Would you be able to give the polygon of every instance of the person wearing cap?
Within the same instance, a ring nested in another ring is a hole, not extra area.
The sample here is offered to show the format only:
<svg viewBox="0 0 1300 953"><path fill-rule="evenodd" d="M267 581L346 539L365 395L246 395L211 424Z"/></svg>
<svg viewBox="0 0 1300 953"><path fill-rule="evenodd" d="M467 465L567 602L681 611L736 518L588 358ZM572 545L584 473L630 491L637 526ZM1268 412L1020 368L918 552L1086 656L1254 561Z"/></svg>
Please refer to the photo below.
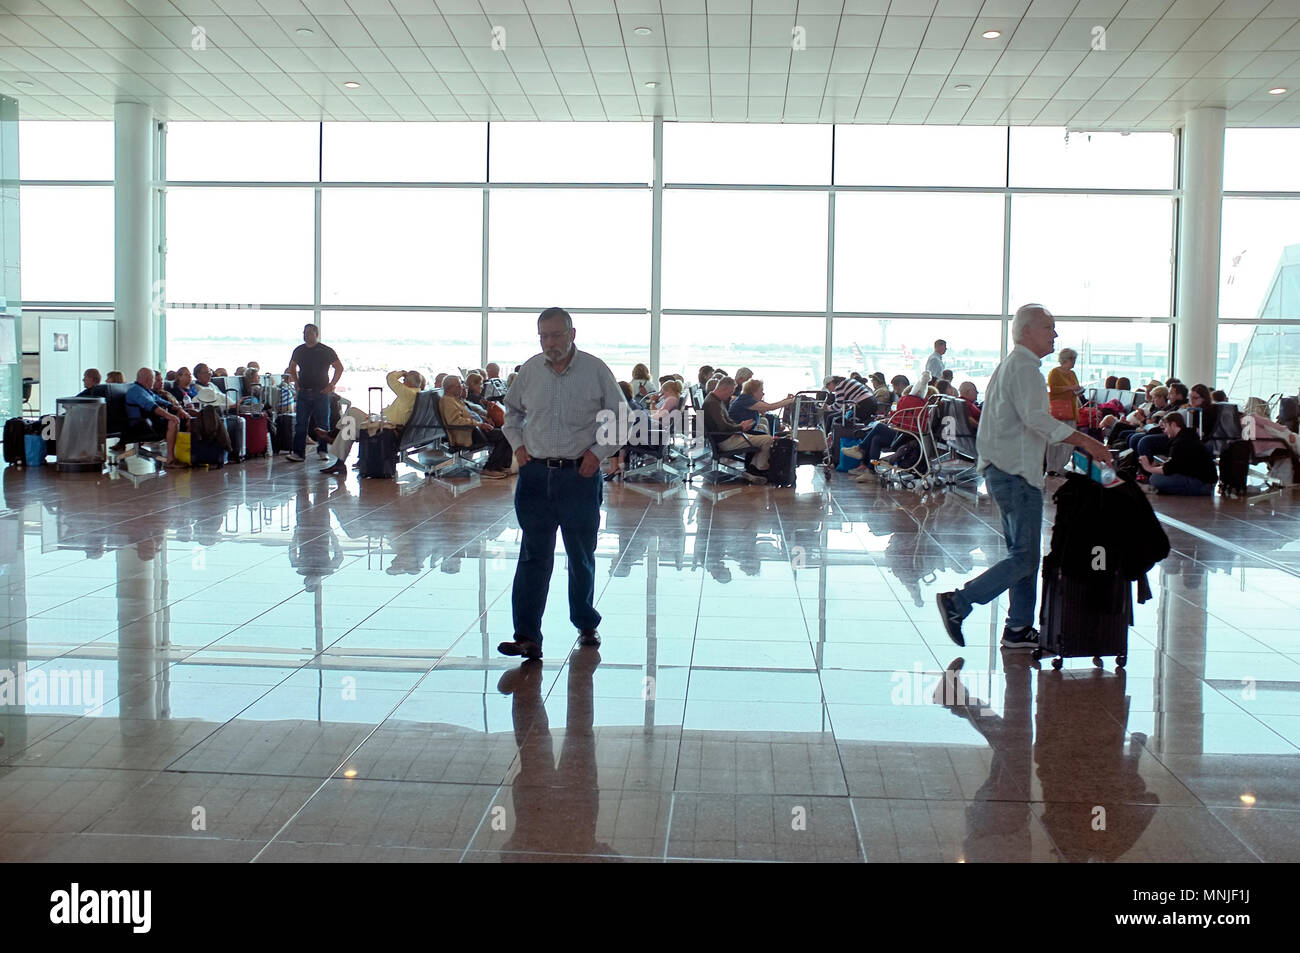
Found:
<svg viewBox="0 0 1300 953"><path fill-rule="evenodd" d="M501 430L513 450L519 467L514 497L516 515L523 534L512 592L514 638L497 646L502 655L541 658L543 637L541 627L554 560L556 530L561 532L567 557L570 621L579 631L580 646L599 647L598 626L602 618L594 607L595 558L603 485L600 473L601 462L619 452L621 441L601 438L612 414L619 422L626 421L627 406L614 374L602 360L575 347L576 334L570 313L556 306L542 312L537 320L541 352L526 362L504 396L505 423Z"/></svg>

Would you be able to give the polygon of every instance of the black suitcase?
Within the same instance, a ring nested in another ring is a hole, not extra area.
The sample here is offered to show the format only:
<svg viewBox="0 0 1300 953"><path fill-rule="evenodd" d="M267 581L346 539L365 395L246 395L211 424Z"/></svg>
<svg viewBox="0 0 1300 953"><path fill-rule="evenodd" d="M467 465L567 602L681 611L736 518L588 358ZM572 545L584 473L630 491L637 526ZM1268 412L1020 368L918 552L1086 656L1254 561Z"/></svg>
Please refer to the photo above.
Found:
<svg viewBox="0 0 1300 953"><path fill-rule="evenodd" d="M194 439L191 443L191 467L205 466L212 469L221 469L227 459L227 452L223 447L216 444Z"/></svg>
<svg viewBox="0 0 1300 953"><path fill-rule="evenodd" d="M5 464L24 465L26 460L25 445L25 438L27 431L26 422L21 418L13 418L5 421L3 433L3 452Z"/></svg>
<svg viewBox="0 0 1300 953"><path fill-rule="evenodd" d="M1225 495L1243 496L1246 492L1248 473L1253 451L1252 442L1244 440L1236 440L1228 443L1221 452L1218 462L1219 470L1219 489Z"/></svg>
<svg viewBox="0 0 1300 953"><path fill-rule="evenodd" d="M1053 654L1053 667L1059 669L1064 658L1092 657L1095 665L1101 666L1101 656L1114 656L1116 667L1123 667L1126 662L1129 626L1132 622L1132 584L1117 573L1098 571L1096 580L1066 575L1050 556L1043 563L1043 590L1040 611L1040 640L1034 659Z"/></svg>
<svg viewBox="0 0 1300 953"><path fill-rule="evenodd" d="M781 487L794 485L796 481L795 445L793 439L789 437L778 437L773 439L769 459L769 467L766 473L768 485Z"/></svg>
<svg viewBox="0 0 1300 953"><path fill-rule="evenodd" d="M372 434L366 428L361 428L358 437L360 467L358 475L362 478L395 479L398 459L397 441L397 431L393 429L381 429Z"/></svg>
<svg viewBox="0 0 1300 953"><path fill-rule="evenodd" d="M290 452L293 448L293 439L296 422L296 416L292 413L276 413L274 420L274 428L272 432L272 453Z"/></svg>

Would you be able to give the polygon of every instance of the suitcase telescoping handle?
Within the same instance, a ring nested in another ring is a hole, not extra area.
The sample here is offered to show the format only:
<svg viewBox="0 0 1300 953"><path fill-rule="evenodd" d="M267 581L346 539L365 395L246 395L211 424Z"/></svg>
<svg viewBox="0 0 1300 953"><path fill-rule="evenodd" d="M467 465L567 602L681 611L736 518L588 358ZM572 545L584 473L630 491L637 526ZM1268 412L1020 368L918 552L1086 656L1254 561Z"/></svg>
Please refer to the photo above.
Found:
<svg viewBox="0 0 1300 953"><path fill-rule="evenodd" d="M375 408L376 404L375 399L376 392L379 396L379 404L382 408L383 387L378 386L373 386L368 388L368 414L371 419L377 419L378 413Z"/></svg>
<svg viewBox="0 0 1300 953"><path fill-rule="evenodd" d="M232 414L236 413L239 401L239 392L237 388L226 388L225 395L231 403L227 409L227 413Z"/></svg>

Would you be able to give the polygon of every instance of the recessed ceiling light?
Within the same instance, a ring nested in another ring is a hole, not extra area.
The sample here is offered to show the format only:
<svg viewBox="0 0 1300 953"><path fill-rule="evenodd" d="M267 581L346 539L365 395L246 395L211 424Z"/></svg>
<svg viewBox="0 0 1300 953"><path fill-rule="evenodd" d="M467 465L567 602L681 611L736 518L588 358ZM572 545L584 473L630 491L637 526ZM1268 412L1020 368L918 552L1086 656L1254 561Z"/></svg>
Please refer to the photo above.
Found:
<svg viewBox="0 0 1300 953"><path fill-rule="evenodd" d="M643 84L647 88L653 89L658 87L658 81L648 81Z"/></svg>
<svg viewBox="0 0 1300 953"><path fill-rule="evenodd" d="M970 91L971 87L969 84L962 83L956 85L953 87L955 91L963 92Z"/></svg>
<svg viewBox="0 0 1300 953"><path fill-rule="evenodd" d="M650 27L642 26L635 28L633 32L637 35L642 36L647 36L651 35L653 31Z"/></svg>
<svg viewBox="0 0 1300 953"><path fill-rule="evenodd" d="M360 88L361 84L355 81L347 81L343 83L345 88L351 89L355 89Z"/></svg>
<svg viewBox="0 0 1300 953"><path fill-rule="evenodd" d="M1254 795L1246 793L1239 796L1242 803L1248 806L1252 806L1256 803L1256 799Z"/></svg>
<svg viewBox="0 0 1300 953"><path fill-rule="evenodd" d="M982 37L986 39L992 39L997 38L1001 36L1001 32L997 30L988 30L982 33Z"/></svg>
<svg viewBox="0 0 1300 953"><path fill-rule="evenodd" d="M313 36L314 32L311 28L301 27L294 31L300 36L306 37Z"/></svg>
<svg viewBox="0 0 1300 953"><path fill-rule="evenodd" d="M1276 87L1269 90L1270 95L1281 95L1287 93L1288 89L1284 87Z"/></svg>

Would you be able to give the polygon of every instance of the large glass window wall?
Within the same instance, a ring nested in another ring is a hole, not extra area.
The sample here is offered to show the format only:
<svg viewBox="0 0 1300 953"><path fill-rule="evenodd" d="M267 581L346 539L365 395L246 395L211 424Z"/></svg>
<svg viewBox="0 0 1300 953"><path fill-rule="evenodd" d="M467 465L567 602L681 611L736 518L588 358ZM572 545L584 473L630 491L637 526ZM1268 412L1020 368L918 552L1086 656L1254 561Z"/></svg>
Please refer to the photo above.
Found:
<svg viewBox="0 0 1300 953"><path fill-rule="evenodd" d="M1059 315L1062 344L1088 355L1086 374L1167 375L1172 301L1175 137L1064 134L1062 129L782 126L667 123L662 131L661 233L654 241L654 127L650 124L172 123L161 139L167 363L194 363L196 344L223 331L236 365L254 351L292 350L305 320L316 320L347 366L344 388L356 401L390 369L447 370L495 361L509 368L536 352L535 314L556 303L575 310L580 339L626 378L638 361L691 377L699 364L749 366L766 379L768 394L814 387L825 374L856 370L915 375L937 336L949 341L948 365L980 386L1006 347L1009 316L1021 302L1039 300ZM111 124L25 123L23 183L37 212L70 188L82 210L103 207L77 234L78 268L58 267L59 232L58 209L26 214L24 279L40 303L111 304ZM1243 232L1283 249L1288 202L1250 197L1225 202L1225 255ZM1264 280L1238 264L1224 307L1237 320L1255 320L1250 304ZM1270 185L1288 184L1285 162L1260 173ZM1260 148L1249 142L1243 149L1257 165ZM1261 226L1241 211L1264 210Z"/></svg>

